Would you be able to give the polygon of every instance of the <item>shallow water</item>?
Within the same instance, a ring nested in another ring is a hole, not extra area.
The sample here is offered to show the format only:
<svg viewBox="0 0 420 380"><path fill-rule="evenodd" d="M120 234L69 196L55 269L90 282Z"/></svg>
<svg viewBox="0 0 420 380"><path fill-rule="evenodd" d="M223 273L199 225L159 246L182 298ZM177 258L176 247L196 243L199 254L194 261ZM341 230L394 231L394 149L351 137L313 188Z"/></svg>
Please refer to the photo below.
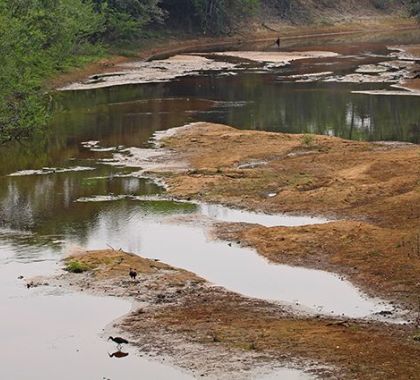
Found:
<svg viewBox="0 0 420 380"><path fill-rule="evenodd" d="M217 285L254 297L280 301L318 313L361 317L389 307L365 297L349 283L328 272L271 264L251 250L208 239L205 226L208 219L257 223L267 226L325 223L327 219L262 214L230 209L222 206L156 200L165 190L149 180L129 175L139 169L107 164L115 152L122 152L127 147L148 147L152 133L196 121L222 122L239 128L304 133L309 132L335 135L353 139L419 141L420 98L405 96L369 96L350 93L354 91L386 89L387 85L335 83L293 83L282 80L282 76L304 73L332 71L341 75L354 72L359 65L386 61L385 43L420 42L420 32L372 36L363 45L349 37L285 42L286 49L327 47L343 56L315 62L300 62L287 67L269 70L255 66L228 76L209 71L200 76L184 77L170 82L56 94L51 130L30 142L0 148L0 311L3 317L0 332L3 338L1 351L0 379L73 379L75 374L64 369L80 367L88 379L105 377L129 379L134 377L183 379L189 376L170 367L136 357L132 351L127 358L119 360L106 356L113 347L101 337L101 328L130 309L127 302L110 298L105 299L54 291L48 288L27 290L16 276L48 274L56 270L65 250L74 245L90 248L120 248L191 270ZM277 378L301 378L302 372L279 372L273 375ZM82 142L99 141L95 149ZM269 51L272 47L262 44L254 47ZM242 50L250 50L250 46L243 45ZM154 200L138 199L152 196ZM73 170L82 167L90 170Z"/></svg>
<svg viewBox="0 0 420 380"><path fill-rule="evenodd" d="M34 252L34 247L24 245L12 246L3 240L0 244L0 312L2 316L0 331L2 338L0 379L38 380L55 379L72 380L76 378L82 380L101 379L126 380L142 378L162 380L189 380L197 377L152 359L138 356L137 350L127 345L121 350L129 356L122 358L111 358L110 354L118 352L115 344L107 341L103 331L106 325L130 311L131 306L130 302L112 297L97 297L44 286L28 290L23 280L16 278L21 275L27 278L40 275L49 275L58 269L54 251L43 246L42 260L38 257L39 249ZM268 375L257 376L263 379L311 380L310 375L296 369L278 368ZM245 378L254 378L252 374L236 375ZM13 232L2 230L3 238Z"/></svg>
<svg viewBox="0 0 420 380"><path fill-rule="evenodd" d="M218 221L227 222L238 222L256 224L268 227L279 226L290 226L288 227L316 224L321 224L329 222L330 220L326 218L318 217L305 216L278 214L269 214L261 212L253 212L245 210L234 209L216 204L199 204L199 213L202 215Z"/></svg>
<svg viewBox="0 0 420 380"><path fill-rule="evenodd" d="M319 314L338 315L344 314L349 317L365 317L388 307L371 299L367 299L347 281L342 280L336 275L326 272L282 265L273 265L252 250L218 241L212 241L208 238L205 228L182 224L179 220L175 221L163 218L156 219L157 215L152 216L143 214L138 210L124 207L123 210L103 210L95 221L89 226L89 234L82 242L76 236L66 235L65 240L71 245L82 245L90 249L100 249L106 245L137 253L144 257L160 260L171 265L189 270L217 285L248 296L294 304ZM115 218L119 213L122 218Z"/></svg>
<svg viewBox="0 0 420 380"><path fill-rule="evenodd" d="M131 305L129 301L108 297L98 297L43 287L28 290L23 281L17 279L18 274L27 277L41 274L48 275L58 268L52 252L44 248L44 261L33 261L29 258L17 260L13 257L14 248L2 243L0 247L0 311L2 315L0 329L2 338L0 379L38 380L51 379L71 380L76 379L118 379L125 380L143 378L185 380L193 377L171 367L137 356L132 348L123 349L130 354L122 360L110 358L108 354L116 351L115 345L106 341L102 336L102 329L113 320L130 311ZM32 256L29 249L27 255Z"/></svg>

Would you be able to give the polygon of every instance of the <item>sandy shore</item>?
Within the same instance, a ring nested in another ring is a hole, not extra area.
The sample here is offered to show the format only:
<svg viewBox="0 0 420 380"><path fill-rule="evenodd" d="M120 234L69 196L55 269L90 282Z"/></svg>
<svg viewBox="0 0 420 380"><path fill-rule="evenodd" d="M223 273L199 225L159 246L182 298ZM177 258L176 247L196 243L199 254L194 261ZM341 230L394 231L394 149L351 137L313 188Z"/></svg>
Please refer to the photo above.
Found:
<svg viewBox="0 0 420 380"><path fill-rule="evenodd" d="M186 369L197 377L242 379L259 377L269 373L284 373L285 378L290 368L303 368L308 376L337 379L376 379L378 373L387 378L414 378L420 369L417 359L420 348L412 338L413 332L411 326L398 326L379 323L307 317L294 314L286 307L273 303L246 298L218 287L214 287L192 273L121 251L108 250L102 251L80 252L66 260L82 263L87 270L82 273L65 273L49 280L50 286L63 286L97 295L110 295L132 299L134 304L133 311L113 325L113 331L125 337L143 353L159 358ZM129 278L128 273L130 267L137 268L138 277L135 281Z"/></svg>

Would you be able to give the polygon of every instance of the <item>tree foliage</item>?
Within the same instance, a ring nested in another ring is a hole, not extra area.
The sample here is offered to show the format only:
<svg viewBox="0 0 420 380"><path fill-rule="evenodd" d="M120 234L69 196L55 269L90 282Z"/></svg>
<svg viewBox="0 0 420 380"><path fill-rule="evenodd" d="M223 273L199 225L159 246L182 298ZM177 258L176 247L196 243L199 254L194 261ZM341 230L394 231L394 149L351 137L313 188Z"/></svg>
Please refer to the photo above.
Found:
<svg viewBox="0 0 420 380"><path fill-rule="evenodd" d="M168 14L169 21L178 25L183 24L190 29L194 29L206 34L210 34L214 35L230 33L235 27L239 23L257 10L260 2L259 0L161 0L161 6Z"/></svg>
<svg viewBox="0 0 420 380"><path fill-rule="evenodd" d="M227 33L231 32L235 23L239 21L244 17L250 14L256 10L259 3L259 0L193 0L193 6L198 16L203 33L216 34Z"/></svg>
<svg viewBox="0 0 420 380"><path fill-rule="evenodd" d="M93 10L92 4L79 0L0 0L0 132L0 143L12 140L30 136L32 132L45 123L47 116L47 106L48 100L42 88L43 81L51 74L66 67L74 60L74 56L80 53L86 53L86 49L90 47L89 38L102 25L102 21Z"/></svg>
<svg viewBox="0 0 420 380"><path fill-rule="evenodd" d="M410 13L411 15L417 17L420 21L420 0L411 0L409 1L410 9Z"/></svg>
<svg viewBox="0 0 420 380"><path fill-rule="evenodd" d="M164 16L164 12L159 5L160 0L93 0L95 11L103 17L103 28L100 34L101 38L109 42L123 42L137 38L141 35L144 27L151 22L159 22L163 20Z"/></svg>

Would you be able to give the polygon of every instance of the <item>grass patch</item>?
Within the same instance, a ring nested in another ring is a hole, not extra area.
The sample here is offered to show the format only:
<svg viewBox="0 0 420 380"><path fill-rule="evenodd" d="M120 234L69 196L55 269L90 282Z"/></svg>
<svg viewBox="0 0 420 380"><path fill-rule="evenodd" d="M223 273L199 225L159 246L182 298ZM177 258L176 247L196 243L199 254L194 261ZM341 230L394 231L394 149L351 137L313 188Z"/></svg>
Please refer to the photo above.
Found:
<svg viewBox="0 0 420 380"><path fill-rule="evenodd" d="M90 270L91 269L90 266L85 263L75 260L70 260L66 265L65 270L72 273L82 273Z"/></svg>
<svg viewBox="0 0 420 380"><path fill-rule="evenodd" d="M302 138L302 144L306 146L310 146L313 145L315 139L315 135L313 134L305 134Z"/></svg>

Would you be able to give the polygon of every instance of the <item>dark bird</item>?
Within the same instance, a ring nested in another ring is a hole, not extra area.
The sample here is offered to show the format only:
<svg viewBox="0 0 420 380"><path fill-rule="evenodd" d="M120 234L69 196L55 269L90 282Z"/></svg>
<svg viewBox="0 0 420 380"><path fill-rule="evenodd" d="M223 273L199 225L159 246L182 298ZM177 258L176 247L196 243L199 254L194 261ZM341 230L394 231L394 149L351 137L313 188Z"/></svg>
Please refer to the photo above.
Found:
<svg viewBox="0 0 420 380"><path fill-rule="evenodd" d="M131 268L130 269L129 274L131 278L135 280L137 276L137 271L135 269Z"/></svg>
<svg viewBox="0 0 420 380"><path fill-rule="evenodd" d="M278 37L276 41L276 44L279 49L280 47L280 37Z"/></svg>
<svg viewBox="0 0 420 380"><path fill-rule="evenodd" d="M115 342L119 346L123 344L128 344L129 342L125 339L121 337L115 337L109 336L108 340L111 340Z"/></svg>

